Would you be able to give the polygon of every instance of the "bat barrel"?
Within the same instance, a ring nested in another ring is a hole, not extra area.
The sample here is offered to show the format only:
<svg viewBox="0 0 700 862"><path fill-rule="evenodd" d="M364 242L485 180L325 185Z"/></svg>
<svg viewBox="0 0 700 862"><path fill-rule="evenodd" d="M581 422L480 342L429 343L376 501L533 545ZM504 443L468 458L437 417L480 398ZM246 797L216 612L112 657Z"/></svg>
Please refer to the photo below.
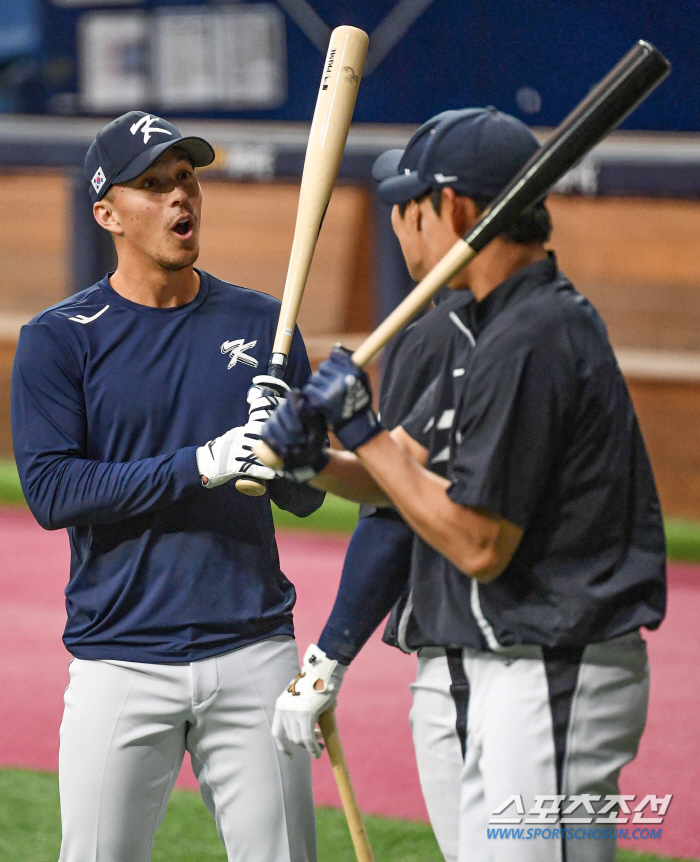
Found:
<svg viewBox="0 0 700 862"><path fill-rule="evenodd" d="M281 377L285 367L302 298L319 234L342 158L357 95L368 44L368 36L363 30L349 26L340 26L332 32L310 131L301 183L298 211L290 260L270 366L271 375Z"/></svg>
<svg viewBox="0 0 700 862"><path fill-rule="evenodd" d="M640 39L633 47L572 112L492 203L482 219L464 239L475 252L479 251L506 228L521 212L541 199L556 182L594 146L626 118L643 99L670 73L670 62L650 43Z"/></svg>
<svg viewBox="0 0 700 862"><path fill-rule="evenodd" d="M301 302L318 237L343 155L368 45L368 36L363 30L349 26L341 26L332 31L309 135L301 183L298 210L290 259L268 373L272 377L283 380ZM264 483L242 477L235 485L238 490L249 496L259 496L267 490ZM272 460L277 457L267 449Z"/></svg>

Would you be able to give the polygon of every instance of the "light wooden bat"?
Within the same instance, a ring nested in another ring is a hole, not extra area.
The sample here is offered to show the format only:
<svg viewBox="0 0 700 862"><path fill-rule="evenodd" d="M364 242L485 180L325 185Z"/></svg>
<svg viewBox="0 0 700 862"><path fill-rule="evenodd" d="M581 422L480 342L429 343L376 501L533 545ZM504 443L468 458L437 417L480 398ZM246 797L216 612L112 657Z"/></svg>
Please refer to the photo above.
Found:
<svg viewBox="0 0 700 862"><path fill-rule="evenodd" d="M302 176L294 237L277 328L268 373L271 378L283 379L298 314L322 222L339 169L351 121L368 44L368 36L363 30L349 26L341 26L332 31L310 131ZM267 490L262 482L241 477L236 483L236 488L244 494L257 497ZM274 392L274 383L269 387Z"/></svg>
<svg viewBox="0 0 700 862"><path fill-rule="evenodd" d="M335 718L335 707L333 706L319 717L318 721L327 749L340 795L343 808L358 862L375 862L374 857L351 782Z"/></svg>

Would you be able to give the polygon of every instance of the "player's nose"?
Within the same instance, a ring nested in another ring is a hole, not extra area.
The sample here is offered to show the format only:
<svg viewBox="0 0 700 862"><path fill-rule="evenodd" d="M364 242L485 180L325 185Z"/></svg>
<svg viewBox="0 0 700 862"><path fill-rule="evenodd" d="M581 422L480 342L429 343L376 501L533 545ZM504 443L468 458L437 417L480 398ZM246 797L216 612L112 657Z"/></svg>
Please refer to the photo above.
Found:
<svg viewBox="0 0 700 862"><path fill-rule="evenodd" d="M184 209L191 212L196 206L196 196L194 196L191 188L179 181L175 181L170 191L168 198L168 203L171 208L176 209Z"/></svg>
<svg viewBox="0 0 700 862"><path fill-rule="evenodd" d="M170 196L174 201L178 201L186 199L189 197L189 193L184 182L179 179L173 180L170 192Z"/></svg>

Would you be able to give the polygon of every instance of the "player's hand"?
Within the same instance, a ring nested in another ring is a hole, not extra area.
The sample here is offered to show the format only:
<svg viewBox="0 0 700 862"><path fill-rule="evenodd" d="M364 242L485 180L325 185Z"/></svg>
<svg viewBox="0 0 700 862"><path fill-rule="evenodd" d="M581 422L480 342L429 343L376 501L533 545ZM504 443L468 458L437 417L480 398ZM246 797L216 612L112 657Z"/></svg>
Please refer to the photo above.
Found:
<svg viewBox="0 0 700 862"><path fill-rule="evenodd" d="M259 375L253 378L252 385L247 394L247 400L249 404L249 420L265 423L278 406L284 401L290 391L290 387L283 381L274 377L266 375Z"/></svg>
<svg viewBox="0 0 700 862"><path fill-rule="evenodd" d="M315 727L319 716L334 704L347 667L334 660L329 659L319 647L313 644L307 649L301 671L284 692L278 697L272 727L272 732L278 749L291 757L293 753L293 745L304 746L316 759L321 756L322 750L315 732Z"/></svg>
<svg viewBox="0 0 700 862"><path fill-rule="evenodd" d="M333 350L328 360L324 361L302 391L310 408L319 410L324 416L345 448L353 451L376 435L383 429L372 407L372 392L368 376L364 370L352 362L350 351L338 345Z"/></svg>
<svg viewBox="0 0 700 862"><path fill-rule="evenodd" d="M275 471L259 462L252 452L252 445L260 439L262 423L250 421L244 426L238 426L200 447L196 451L197 464L203 485L208 488L215 488L227 482L231 479L243 476L266 480L275 478Z"/></svg>
<svg viewBox="0 0 700 862"><path fill-rule="evenodd" d="M287 398L272 415L262 431L262 439L284 461L284 469L281 475L297 482L307 482L324 469L329 459L326 421L320 411L309 409L306 399L298 390L292 390Z"/></svg>

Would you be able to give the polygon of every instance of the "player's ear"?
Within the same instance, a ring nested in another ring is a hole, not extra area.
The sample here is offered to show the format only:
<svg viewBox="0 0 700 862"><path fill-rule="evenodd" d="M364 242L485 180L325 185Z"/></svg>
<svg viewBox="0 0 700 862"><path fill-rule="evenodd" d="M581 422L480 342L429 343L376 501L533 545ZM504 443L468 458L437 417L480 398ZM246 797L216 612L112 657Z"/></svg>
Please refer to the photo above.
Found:
<svg viewBox="0 0 700 862"><path fill-rule="evenodd" d="M452 188L445 188L443 191L443 210L451 219L454 232L461 237L468 233L478 220L480 212L478 207L474 200L468 197L456 194Z"/></svg>
<svg viewBox="0 0 700 862"><path fill-rule="evenodd" d="M93 211L94 217L98 224L103 228L114 234L122 234L123 230L117 214L111 201L107 194L103 199L93 204Z"/></svg>
<svg viewBox="0 0 700 862"><path fill-rule="evenodd" d="M422 217L421 208L419 202L415 200L411 200L407 202L402 218L404 224L413 231L417 231L420 232L422 227Z"/></svg>

